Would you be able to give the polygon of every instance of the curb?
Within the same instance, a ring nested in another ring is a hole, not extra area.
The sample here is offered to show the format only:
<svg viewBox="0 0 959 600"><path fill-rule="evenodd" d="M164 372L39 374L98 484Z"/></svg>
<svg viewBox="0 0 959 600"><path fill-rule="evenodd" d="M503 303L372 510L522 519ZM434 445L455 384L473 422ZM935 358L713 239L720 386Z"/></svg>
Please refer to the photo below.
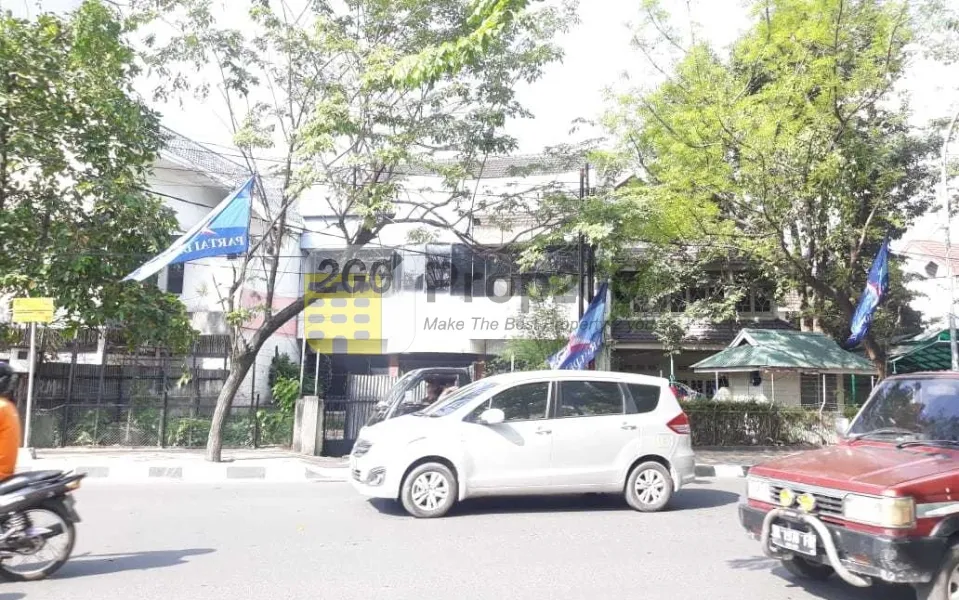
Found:
<svg viewBox="0 0 959 600"><path fill-rule="evenodd" d="M747 465L720 464L714 465L696 465L695 470L696 477L713 478L742 478L746 477L751 466Z"/></svg>
<svg viewBox="0 0 959 600"><path fill-rule="evenodd" d="M86 474L86 481L98 481L142 483L180 482L195 483L238 482L265 482L280 483L303 482L349 482L349 467L321 467L300 462L272 465L244 465L200 463L182 464L172 463L102 464L44 460L26 462L17 465L17 472L41 470L60 470ZM699 478L745 478L751 465L723 464L709 465L695 465L695 475Z"/></svg>
<svg viewBox="0 0 959 600"><path fill-rule="evenodd" d="M18 465L17 472L41 470L58 470L86 474L85 482L95 482L99 481L141 483L182 482L191 483L246 482L282 483L346 481L347 469L318 467L294 462L276 465L185 464L167 463L123 464L111 464L73 463L45 460L40 463L31 462Z"/></svg>

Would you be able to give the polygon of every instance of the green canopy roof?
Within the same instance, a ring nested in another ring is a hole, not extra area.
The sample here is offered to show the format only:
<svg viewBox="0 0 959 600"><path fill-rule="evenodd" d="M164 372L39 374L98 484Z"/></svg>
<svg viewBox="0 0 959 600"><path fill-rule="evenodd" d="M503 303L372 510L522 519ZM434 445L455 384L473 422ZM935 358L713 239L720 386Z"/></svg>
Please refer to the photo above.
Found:
<svg viewBox="0 0 959 600"><path fill-rule="evenodd" d="M843 349L831 338L821 333L780 330L743 329L728 348L693 365L693 370L697 372L740 372L771 369L827 373L859 374L872 375L877 371L869 360Z"/></svg>
<svg viewBox="0 0 959 600"><path fill-rule="evenodd" d="M930 331L902 341L888 351L889 372L893 374L901 374L925 371L939 371L951 369L951 358L950 337L948 329Z"/></svg>

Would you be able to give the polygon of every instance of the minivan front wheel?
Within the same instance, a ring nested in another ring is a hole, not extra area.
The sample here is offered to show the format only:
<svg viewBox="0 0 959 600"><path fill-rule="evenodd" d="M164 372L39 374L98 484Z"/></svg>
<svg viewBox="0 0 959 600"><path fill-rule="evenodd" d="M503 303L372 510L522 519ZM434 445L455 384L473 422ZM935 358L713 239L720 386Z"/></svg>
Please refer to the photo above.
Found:
<svg viewBox="0 0 959 600"><path fill-rule="evenodd" d="M673 492L674 484L668 469L658 462L645 462L634 467L627 479L625 494L626 501L634 509L643 512L657 512L666 506L670 500Z"/></svg>
<svg viewBox="0 0 959 600"><path fill-rule="evenodd" d="M418 518L434 518L443 516L450 510L457 500L457 484L455 476L449 468L441 463L430 462L419 465L410 472L404 480L401 491L401 501L405 510L411 515Z"/></svg>

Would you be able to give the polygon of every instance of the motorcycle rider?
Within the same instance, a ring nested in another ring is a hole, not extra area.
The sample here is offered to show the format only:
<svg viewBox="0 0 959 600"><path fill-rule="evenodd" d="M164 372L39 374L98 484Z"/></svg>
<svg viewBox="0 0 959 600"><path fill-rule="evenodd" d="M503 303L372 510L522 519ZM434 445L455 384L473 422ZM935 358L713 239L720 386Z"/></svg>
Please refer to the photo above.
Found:
<svg viewBox="0 0 959 600"><path fill-rule="evenodd" d="M14 475L18 451L21 441L21 434L20 417L13 397L16 377L14 371L8 363L0 362L0 480Z"/></svg>

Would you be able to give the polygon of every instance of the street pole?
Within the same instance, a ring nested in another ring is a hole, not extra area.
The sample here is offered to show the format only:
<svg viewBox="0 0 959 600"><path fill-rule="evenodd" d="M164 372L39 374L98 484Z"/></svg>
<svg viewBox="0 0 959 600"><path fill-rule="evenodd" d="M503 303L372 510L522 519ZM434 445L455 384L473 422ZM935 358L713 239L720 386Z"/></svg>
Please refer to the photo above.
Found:
<svg viewBox="0 0 959 600"><path fill-rule="evenodd" d="M30 327L30 339L28 381L27 398L23 444L24 449L30 448L30 441L32 414L32 407L34 380L34 376L36 359L36 322L31 322Z"/></svg>
<svg viewBox="0 0 959 600"><path fill-rule="evenodd" d="M948 189L948 147L959 116L959 111L952 118L944 137L941 161L940 185L941 199L946 210L946 233L945 237L946 253L946 259L949 266L949 298L948 317L950 336L951 362L952 371L959 371L959 344L957 344L956 333L955 307L956 295L955 275L951 255L951 229L952 215Z"/></svg>
<svg viewBox="0 0 959 600"><path fill-rule="evenodd" d="M299 385L300 394L302 395L304 382L306 353L306 341L305 318L302 318L303 326L300 364Z"/></svg>
<svg viewBox="0 0 959 600"><path fill-rule="evenodd" d="M589 303L593 302L595 291L595 268L594 245L589 243L586 247L587 258L586 261L587 294L586 296ZM590 195L590 166L588 162L585 166L584 189L584 197Z"/></svg>
<svg viewBox="0 0 959 600"><path fill-rule="evenodd" d="M581 233L578 238L578 318L581 322L585 312L584 303L585 288L584 283L584 237ZM579 196L580 202L585 198L585 172L582 168L580 171L580 187Z"/></svg>

